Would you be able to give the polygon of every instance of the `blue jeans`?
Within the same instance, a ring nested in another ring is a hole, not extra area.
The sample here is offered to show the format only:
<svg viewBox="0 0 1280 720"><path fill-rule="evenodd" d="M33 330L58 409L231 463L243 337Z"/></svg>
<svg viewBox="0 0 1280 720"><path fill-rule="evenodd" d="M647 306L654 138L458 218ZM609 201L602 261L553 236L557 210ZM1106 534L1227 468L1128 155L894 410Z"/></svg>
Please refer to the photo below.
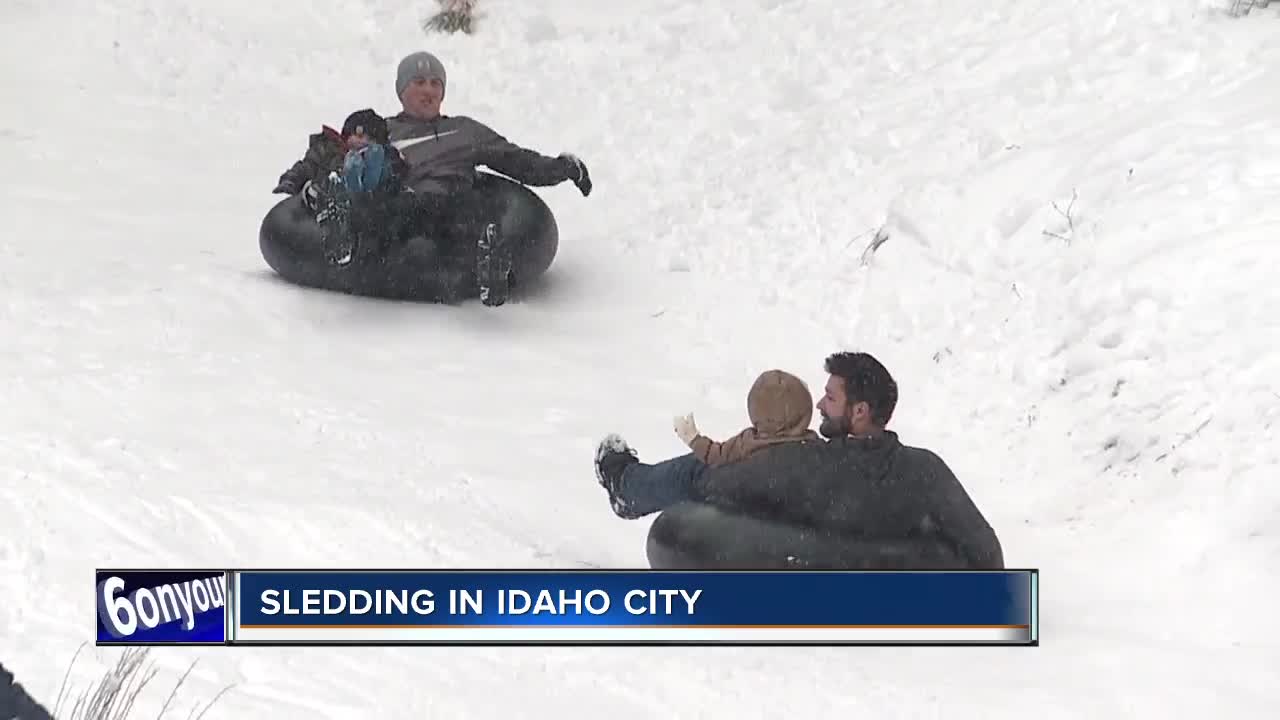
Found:
<svg viewBox="0 0 1280 720"><path fill-rule="evenodd" d="M611 502L614 513L623 518L633 519L657 512L684 501L695 499L694 487L697 480L708 467L691 453L653 464L635 463L628 465L614 490Z"/></svg>

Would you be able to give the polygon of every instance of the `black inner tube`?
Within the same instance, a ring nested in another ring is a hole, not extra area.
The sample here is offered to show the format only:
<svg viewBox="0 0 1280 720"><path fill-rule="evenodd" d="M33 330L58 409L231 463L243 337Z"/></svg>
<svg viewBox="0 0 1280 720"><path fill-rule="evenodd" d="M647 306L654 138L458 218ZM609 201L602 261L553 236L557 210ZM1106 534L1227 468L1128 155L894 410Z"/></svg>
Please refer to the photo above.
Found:
<svg viewBox="0 0 1280 720"><path fill-rule="evenodd" d="M474 192L468 195L469 207L447 223L448 237L431 237L425 228L406 228L404 235L384 244L377 254L357 253L355 261L344 267L335 267L325 260L318 225L299 194L282 199L267 214L260 227L259 244L264 260L276 273L291 283L353 294L395 299L443 302L478 296L473 238L478 239L484 222L497 222L511 251L516 285L526 284L548 271L558 250L558 226L547 204L530 189L508 178L488 173L479 173Z"/></svg>
<svg viewBox="0 0 1280 720"><path fill-rule="evenodd" d="M1002 569L1003 555L997 536L950 469L931 451L901 445L895 433L887 432L881 437L788 443L761 450L736 462L709 468L695 479L688 502L665 509L651 526L646 548L651 567L666 569L768 569L801 568L881 570L908 569Z"/></svg>
<svg viewBox="0 0 1280 720"><path fill-rule="evenodd" d="M932 538L870 539L847 537L824 531L732 513L705 503L686 502L664 510L652 524L647 538L646 553L651 568L663 570L741 570L824 569L845 570L960 569L968 566L952 549Z"/></svg>

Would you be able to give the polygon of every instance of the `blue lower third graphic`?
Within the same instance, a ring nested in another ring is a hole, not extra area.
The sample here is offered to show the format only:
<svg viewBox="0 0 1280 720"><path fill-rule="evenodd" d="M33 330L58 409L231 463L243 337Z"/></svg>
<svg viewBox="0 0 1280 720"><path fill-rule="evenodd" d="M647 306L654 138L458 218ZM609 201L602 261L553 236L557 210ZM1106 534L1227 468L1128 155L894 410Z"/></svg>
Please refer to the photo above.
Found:
<svg viewBox="0 0 1280 720"><path fill-rule="evenodd" d="M339 571L256 571L233 571L232 644L255 643L551 644L556 643L613 644L817 643L824 644L887 643L1036 645L1036 571L946 572L729 571L701 572L606 571Z"/></svg>
<svg viewBox="0 0 1280 720"><path fill-rule="evenodd" d="M204 570L132 570L122 571L98 570L95 585L98 645L201 644L222 644L226 642L227 579L225 572Z"/></svg>

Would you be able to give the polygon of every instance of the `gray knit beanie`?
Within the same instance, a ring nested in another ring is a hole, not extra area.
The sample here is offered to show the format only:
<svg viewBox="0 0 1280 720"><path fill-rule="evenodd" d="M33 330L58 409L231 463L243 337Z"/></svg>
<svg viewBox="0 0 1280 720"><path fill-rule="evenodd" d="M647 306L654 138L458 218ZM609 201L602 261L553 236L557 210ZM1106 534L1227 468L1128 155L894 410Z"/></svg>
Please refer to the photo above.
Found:
<svg viewBox="0 0 1280 720"><path fill-rule="evenodd" d="M443 87L447 87L445 68L438 58L428 52L423 51L410 54L398 64L395 87L398 98L416 77L421 77L427 80L434 79L439 79Z"/></svg>

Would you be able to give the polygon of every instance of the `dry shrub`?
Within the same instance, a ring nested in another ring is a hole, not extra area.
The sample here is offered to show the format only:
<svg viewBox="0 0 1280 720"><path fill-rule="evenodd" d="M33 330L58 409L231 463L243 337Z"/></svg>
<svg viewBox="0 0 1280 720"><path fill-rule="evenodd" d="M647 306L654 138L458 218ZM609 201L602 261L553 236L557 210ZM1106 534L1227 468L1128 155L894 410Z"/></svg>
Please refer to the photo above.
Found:
<svg viewBox="0 0 1280 720"><path fill-rule="evenodd" d="M467 34L471 34L473 30L474 13L478 0L436 0L442 9L425 21L424 30L451 33L460 31Z"/></svg>
<svg viewBox="0 0 1280 720"><path fill-rule="evenodd" d="M81 692L65 715L60 712L64 701L71 702L70 696L65 696L67 689L67 679L83 644L73 656L54 706L53 713L55 718L70 720L122 720L136 716L132 715L135 703L142 690L154 679L156 672L153 664L146 662L151 648L126 648L112 668L108 669L94 686ZM160 719L168 712L178 691L196 665L194 660L171 690L156 718ZM218 699L233 686L227 686L218 693L197 713L197 708L193 707L188 715L189 720L202 718Z"/></svg>

